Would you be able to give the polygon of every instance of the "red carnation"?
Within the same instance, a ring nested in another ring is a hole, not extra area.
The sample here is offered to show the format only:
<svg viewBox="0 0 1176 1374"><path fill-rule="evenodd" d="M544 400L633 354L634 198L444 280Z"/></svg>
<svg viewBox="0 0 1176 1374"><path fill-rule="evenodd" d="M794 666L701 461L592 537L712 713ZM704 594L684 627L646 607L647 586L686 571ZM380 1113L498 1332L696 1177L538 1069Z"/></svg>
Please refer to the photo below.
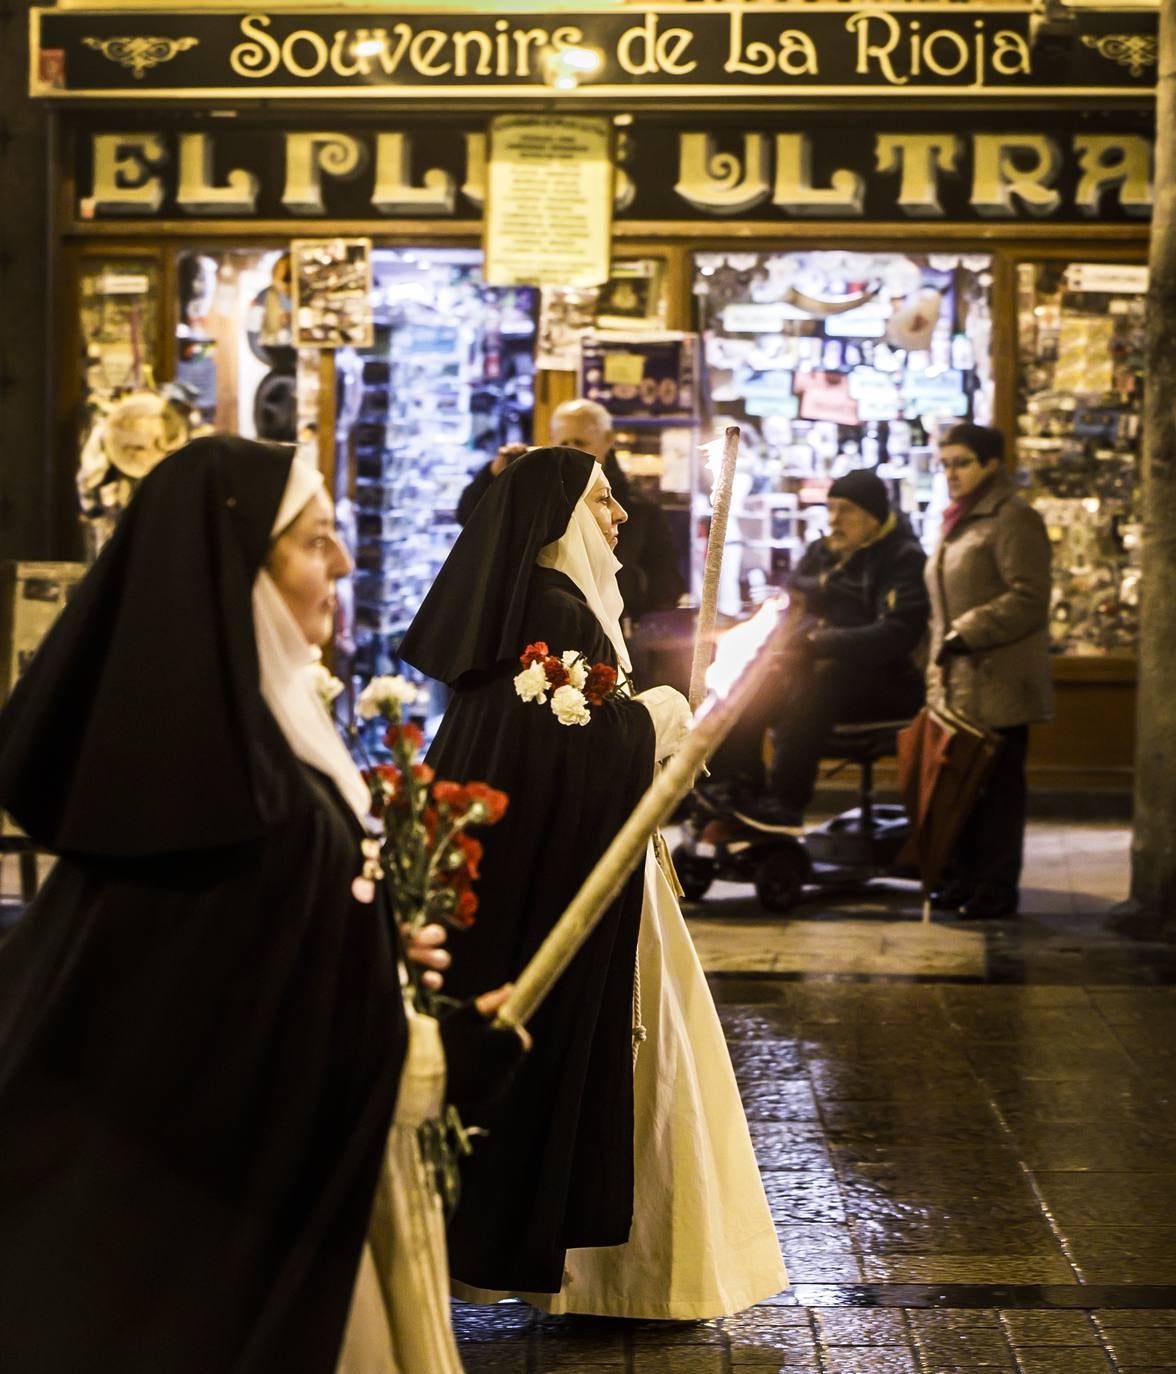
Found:
<svg viewBox="0 0 1176 1374"><path fill-rule="evenodd" d="M466 785L466 791L471 805L478 804L486 812L486 817L482 824L495 824L501 819L507 808L509 799L506 793L490 787L486 783L474 782Z"/></svg>
<svg viewBox="0 0 1176 1374"><path fill-rule="evenodd" d="M556 689L568 684L570 680L570 674L568 668L558 659L553 656L549 656L543 660L544 673L551 688Z"/></svg>
<svg viewBox="0 0 1176 1374"><path fill-rule="evenodd" d="M455 838L455 844L463 856L467 875L470 880L476 880L479 876L479 864L483 854L483 847L479 841L470 836L459 833Z"/></svg>
<svg viewBox="0 0 1176 1374"><path fill-rule="evenodd" d="M447 807L451 810L461 812L465 810L469 804L469 798L466 789L460 785L451 781L440 780L436 782L433 788L433 797L436 803Z"/></svg>
<svg viewBox="0 0 1176 1374"><path fill-rule="evenodd" d="M372 792L372 813L377 816L383 815L387 807L398 799L401 789L401 774L399 769L389 764L381 764L364 771L363 775Z"/></svg>
<svg viewBox="0 0 1176 1374"><path fill-rule="evenodd" d="M399 746L402 752L413 754L419 753L424 747L424 736L419 726L411 722L403 724L391 724L384 737L384 745L391 750L396 750Z"/></svg>
<svg viewBox="0 0 1176 1374"><path fill-rule="evenodd" d="M432 783L435 777L435 771L429 765L421 763L417 763L412 765L412 773L414 778L417 782L427 786Z"/></svg>
<svg viewBox="0 0 1176 1374"><path fill-rule="evenodd" d="M589 670L585 681L584 696L591 705L600 706L608 695L614 690L617 680L617 671L605 663L598 663Z"/></svg>
<svg viewBox="0 0 1176 1374"><path fill-rule="evenodd" d="M458 894L456 906L450 918L454 924L467 928L474 923L474 917L478 909L478 898L470 889L464 888Z"/></svg>
<svg viewBox="0 0 1176 1374"><path fill-rule="evenodd" d="M519 660L524 668L530 667L534 663L548 657L550 652L548 646L545 642L539 641L528 645Z"/></svg>

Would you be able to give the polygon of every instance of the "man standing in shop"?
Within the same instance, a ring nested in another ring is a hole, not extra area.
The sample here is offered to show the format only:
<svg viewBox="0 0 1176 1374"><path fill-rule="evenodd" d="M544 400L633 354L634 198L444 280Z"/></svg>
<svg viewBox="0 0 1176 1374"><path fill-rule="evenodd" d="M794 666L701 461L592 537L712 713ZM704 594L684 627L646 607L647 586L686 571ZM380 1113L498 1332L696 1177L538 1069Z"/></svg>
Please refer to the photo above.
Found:
<svg viewBox="0 0 1176 1374"><path fill-rule="evenodd" d="M814 792L822 750L834 725L857 721L910 719L923 704L923 679L917 655L925 640L930 605L923 579L925 554L904 516L891 510L886 485L874 472L859 468L834 481L828 493L829 534L808 548L788 584L798 625L779 666L714 763L714 774L729 779L730 809L745 826L768 833L801 835L805 810ZM763 793L762 737L768 724L774 726L775 750L767 794Z"/></svg>
<svg viewBox="0 0 1176 1374"><path fill-rule="evenodd" d="M626 618L635 623L645 613L673 609L687 587L678 565L678 553L667 519L659 506L636 497L613 451L612 418L603 406L587 399L575 399L559 405L553 412L550 429L550 444L575 448L592 454L604 470L616 499L628 512L628 521L620 526L616 555L622 565L617 579L624 602ZM510 460L502 451L476 474L459 499L456 517L463 526L486 490Z"/></svg>

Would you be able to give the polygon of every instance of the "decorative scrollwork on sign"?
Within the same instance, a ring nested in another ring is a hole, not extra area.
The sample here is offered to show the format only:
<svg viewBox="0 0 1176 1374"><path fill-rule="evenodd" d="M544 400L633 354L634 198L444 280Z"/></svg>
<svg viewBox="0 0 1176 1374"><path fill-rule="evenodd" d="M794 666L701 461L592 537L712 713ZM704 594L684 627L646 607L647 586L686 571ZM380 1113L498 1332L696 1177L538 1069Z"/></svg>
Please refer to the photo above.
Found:
<svg viewBox="0 0 1176 1374"><path fill-rule="evenodd" d="M85 45L99 51L108 59L130 69L136 79L142 79L145 72L164 62L169 61L179 53L196 46L200 40L194 37L169 38L165 37L136 35L107 38L85 37Z"/></svg>
<svg viewBox="0 0 1176 1374"><path fill-rule="evenodd" d="M1154 35L1134 34L1110 34L1101 36L1084 35L1083 44L1094 49L1103 57L1129 69L1131 75L1137 77L1141 75L1145 66L1154 66L1157 61L1157 39Z"/></svg>

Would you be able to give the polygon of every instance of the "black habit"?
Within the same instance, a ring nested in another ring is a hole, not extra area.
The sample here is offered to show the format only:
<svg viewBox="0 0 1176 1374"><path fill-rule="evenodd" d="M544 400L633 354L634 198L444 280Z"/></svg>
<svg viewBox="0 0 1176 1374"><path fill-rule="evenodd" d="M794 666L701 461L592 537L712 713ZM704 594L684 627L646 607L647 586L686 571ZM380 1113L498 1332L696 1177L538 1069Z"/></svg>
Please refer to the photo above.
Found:
<svg viewBox="0 0 1176 1374"><path fill-rule="evenodd" d="M383 905L359 905L349 891L360 866L359 825L330 782L297 761L261 699L249 596L289 472L291 450L215 436L195 441L151 473L0 716L0 801L41 844L63 857L0 951L0 1368L12 1374L332 1374L394 1105L406 1037L394 928Z"/></svg>
<svg viewBox="0 0 1176 1374"><path fill-rule="evenodd" d="M524 456L493 482L456 544L401 647L403 658L456 689L428 758L440 777L486 781L511 797L504 820L480 836L485 847L475 925L450 938L454 961L448 984L460 996L516 978L648 786L654 768L654 727L645 706L624 698L594 708L588 726L562 725L547 704L521 701L512 684L527 644L543 640L554 655L577 649L592 663L618 663L612 645L579 589L564 573L535 565L540 547L561 537L592 470L592 458L573 449L546 449ZM554 1292L560 1288L566 1248L621 1244L629 1237L633 1198L632 1001L643 883L639 867L531 1023L535 1045L464 1169L462 1198L450 1230L450 1271L466 1285L499 1290Z"/></svg>

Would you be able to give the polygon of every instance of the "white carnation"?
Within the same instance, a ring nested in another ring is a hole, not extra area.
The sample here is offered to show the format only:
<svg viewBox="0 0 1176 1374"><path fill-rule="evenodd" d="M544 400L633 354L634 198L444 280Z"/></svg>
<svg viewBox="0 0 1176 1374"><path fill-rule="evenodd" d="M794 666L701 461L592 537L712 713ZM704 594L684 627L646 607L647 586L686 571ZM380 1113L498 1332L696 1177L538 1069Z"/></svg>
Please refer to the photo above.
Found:
<svg viewBox="0 0 1176 1374"><path fill-rule="evenodd" d="M316 693L325 706L329 707L344 689L344 683L336 677L321 663L313 663L307 670L313 683Z"/></svg>
<svg viewBox="0 0 1176 1374"><path fill-rule="evenodd" d="M559 722L564 725L587 725L591 718L586 699L582 692L569 684L559 688L552 694L551 707Z"/></svg>
<svg viewBox="0 0 1176 1374"><path fill-rule="evenodd" d="M532 701L545 702L549 685L542 662L537 661L516 675L514 679L514 685L516 692L523 701L528 702Z"/></svg>
<svg viewBox="0 0 1176 1374"><path fill-rule="evenodd" d="M419 694L416 686L402 676L379 676L370 680L359 696L356 709L359 716L364 719L372 719L383 713L386 706L398 708L415 702Z"/></svg>
<svg viewBox="0 0 1176 1374"><path fill-rule="evenodd" d="M587 679L587 671L581 654L575 650L567 650L562 656L562 661L569 672L571 686L578 690L582 690Z"/></svg>

